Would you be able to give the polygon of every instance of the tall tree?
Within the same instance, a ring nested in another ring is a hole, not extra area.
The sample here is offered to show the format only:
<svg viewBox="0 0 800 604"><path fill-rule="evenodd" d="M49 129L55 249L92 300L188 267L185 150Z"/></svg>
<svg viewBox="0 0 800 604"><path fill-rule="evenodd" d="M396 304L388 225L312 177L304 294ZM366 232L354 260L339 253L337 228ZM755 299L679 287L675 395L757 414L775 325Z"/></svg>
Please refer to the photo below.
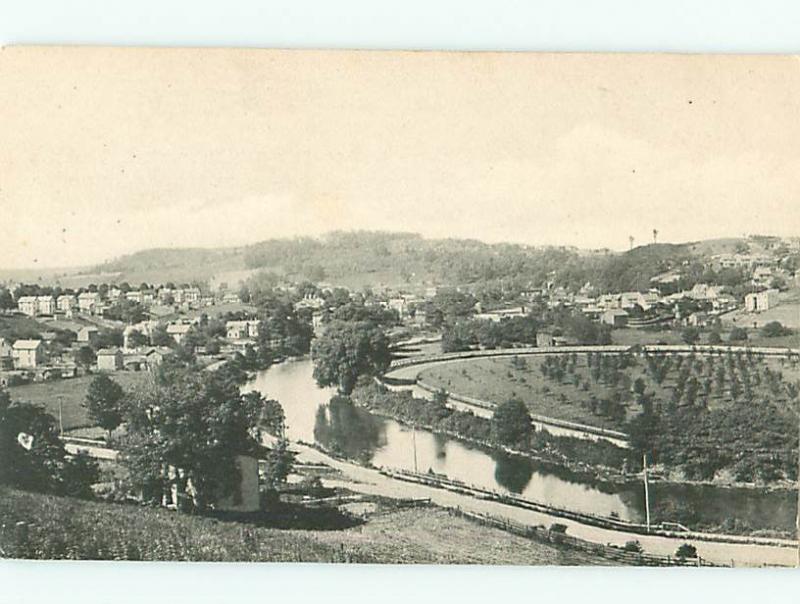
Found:
<svg viewBox="0 0 800 604"><path fill-rule="evenodd" d="M389 366L391 356L387 337L380 329L370 322L356 322L332 321L327 327L324 334L315 340L312 352L314 363L314 376L319 386L337 386L340 392L347 394L351 393L359 376L366 375L370 376L382 374Z"/></svg>
<svg viewBox="0 0 800 604"><path fill-rule="evenodd" d="M186 494L190 506L202 510L213 506L217 501L230 495L238 488L240 478L235 456L253 451L260 439L259 420L264 401L259 395L242 395L236 383L228 378L221 378L213 372L199 372L177 366L160 376L158 380L127 397L124 415L128 434L123 449L123 459L130 472L133 483L149 498L158 499L175 485L179 493Z"/></svg>
<svg viewBox="0 0 800 604"><path fill-rule="evenodd" d="M112 431L119 426L122 420L120 405L124 392L121 386L111 378L103 373L93 379L88 388L84 405L91 419L99 426L107 431L110 437Z"/></svg>
<svg viewBox="0 0 800 604"><path fill-rule="evenodd" d="M502 444L514 446L522 446L527 445L528 439L533 432L534 428L531 422L531 417L525 404L520 399L511 399L497 406L492 417L492 434L494 439Z"/></svg>

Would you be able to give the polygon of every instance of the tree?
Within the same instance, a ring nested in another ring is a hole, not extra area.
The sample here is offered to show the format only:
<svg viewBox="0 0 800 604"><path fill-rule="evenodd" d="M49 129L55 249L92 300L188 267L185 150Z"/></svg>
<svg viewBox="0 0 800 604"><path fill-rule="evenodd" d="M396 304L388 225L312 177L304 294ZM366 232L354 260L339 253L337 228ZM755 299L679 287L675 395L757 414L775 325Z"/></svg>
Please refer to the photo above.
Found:
<svg viewBox="0 0 800 604"><path fill-rule="evenodd" d="M260 440L259 421L264 401L258 394L241 395L237 384L226 377L217 376L215 372L202 372L180 367L165 369L163 365L158 379L126 397L123 415L128 432L123 442L123 462L128 468L133 486L140 488L146 499L159 500L175 487L191 509L206 510L236 491L241 478L236 463L237 454L253 454Z"/></svg>
<svg viewBox="0 0 800 604"><path fill-rule="evenodd" d="M769 338L776 337L791 335L792 330L783 326L780 322L776 321L772 321L763 326L761 330L762 335Z"/></svg>
<svg viewBox="0 0 800 604"><path fill-rule="evenodd" d="M8 310L13 309L17 306L11 293L7 288L0 288L0 310Z"/></svg>
<svg viewBox="0 0 800 604"><path fill-rule="evenodd" d="M492 436L498 442L506 445L517 446L527 445L529 437L533 431L532 419L525 404L520 399L511 399L497 406L492 417Z"/></svg>
<svg viewBox="0 0 800 604"><path fill-rule="evenodd" d="M279 438L270 449L266 456L266 483L269 490L276 491L285 481L292 469L295 455L289 448L289 444L286 438Z"/></svg>
<svg viewBox="0 0 800 604"><path fill-rule="evenodd" d="M158 324L153 330L151 334L151 342L153 346L166 347L171 347L175 345L175 341L169 334L166 329L166 326L162 324Z"/></svg>
<svg viewBox="0 0 800 604"><path fill-rule="evenodd" d="M41 408L27 403L12 402L7 392L0 388L0 484L32 491L82 497L91 497L91 485L97 481L99 473L96 463L83 456L69 457L60 438L55 419Z"/></svg>
<svg viewBox="0 0 800 604"><path fill-rule="evenodd" d="M707 339L708 344L713 345L717 345L722 343L722 338L718 330L714 330L709 333Z"/></svg>
<svg viewBox="0 0 800 604"><path fill-rule="evenodd" d="M96 362L96 356L92 348L84 345L77 350L75 354L75 363L83 367L88 372L93 364Z"/></svg>
<svg viewBox="0 0 800 604"><path fill-rule="evenodd" d="M84 405L91 419L100 427L106 430L110 436L112 431L120 425L122 418L119 404L125 393L120 385L107 375L101 374L93 379L88 388Z"/></svg>
<svg viewBox="0 0 800 604"><path fill-rule="evenodd" d="M133 329L128 334L128 346L131 348L136 348L148 346L150 343L150 338L139 330Z"/></svg>
<svg viewBox="0 0 800 604"><path fill-rule="evenodd" d="M314 364L314 378L320 386L337 386L340 392L346 394L351 393L359 376L365 375L370 376L381 375L389 366L391 357L388 340L382 330L369 322L355 322L333 321L327 327L324 334L315 340L312 353Z"/></svg>
<svg viewBox="0 0 800 604"><path fill-rule="evenodd" d="M682 340L687 344L692 345L699 341L700 337L700 333L698 329L692 326L688 326L682 330L681 335Z"/></svg>
<svg viewBox="0 0 800 604"><path fill-rule="evenodd" d="M749 338L747 332L744 328L738 327L734 327L729 334L728 339L729 342L738 342L745 341Z"/></svg>

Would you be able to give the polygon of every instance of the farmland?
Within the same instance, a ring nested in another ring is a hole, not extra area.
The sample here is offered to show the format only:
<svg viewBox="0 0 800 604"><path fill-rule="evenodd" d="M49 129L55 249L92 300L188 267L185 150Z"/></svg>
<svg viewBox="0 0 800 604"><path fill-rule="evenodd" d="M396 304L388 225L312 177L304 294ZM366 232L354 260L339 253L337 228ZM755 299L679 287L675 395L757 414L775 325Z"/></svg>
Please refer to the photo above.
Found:
<svg viewBox="0 0 800 604"><path fill-rule="evenodd" d="M9 392L13 400L32 403L43 407L52 415L58 419L60 398L62 403L63 420L64 430L70 430L91 426L92 424L83 406L88 386L94 376L87 375L75 378L10 387ZM149 378L150 374L146 372L116 372L110 376L121 385L123 389L127 390L145 382Z"/></svg>
<svg viewBox="0 0 800 604"><path fill-rule="evenodd" d="M595 367L594 374L584 354L569 358L569 363L560 378L557 369L549 377L541 367L548 361L541 358L488 358L467 360L439 365L421 372L420 379L427 384L454 393L499 403L515 397L524 401L532 413L602 428L624 430L626 422L640 413L642 406L634 404L632 390L636 380L641 380L645 391L651 394L654 401L667 401L673 398L680 375L680 361L676 360L662 378L652 375L644 361L631 358L630 365L611 374L605 380ZM760 366L771 371L781 371L784 380L790 383L800 379L800 370L795 366L775 360L759 360ZM720 408L730 402L731 393L723 388L712 388L708 396L708 409ZM618 415L599 413L603 400L618 398L625 412ZM707 372L714 371L708 361L697 358L692 368L698 380L710 379ZM753 385L755 399L759 399L769 395L766 384ZM549 358L567 358L565 354Z"/></svg>

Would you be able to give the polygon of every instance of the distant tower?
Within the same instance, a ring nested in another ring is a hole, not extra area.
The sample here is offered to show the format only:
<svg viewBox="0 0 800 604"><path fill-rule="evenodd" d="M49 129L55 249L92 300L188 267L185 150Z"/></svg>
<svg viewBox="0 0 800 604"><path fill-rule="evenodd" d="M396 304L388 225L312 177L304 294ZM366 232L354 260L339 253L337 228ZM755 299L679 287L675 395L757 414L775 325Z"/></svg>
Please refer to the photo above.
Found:
<svg viewBox="0 0 800 604"><path fill-rule="evenodd" d="M654 228L652 232L653 232L653 241L655 245L657 242L657 240L658 230Z"/></svg>
<svg viewBox="0 0 800 604"><path fill-rule="evenodd" d="M629 236L629 240L630 250L634 249L633 248L634 241L634 237L633 236Z"/></svg>

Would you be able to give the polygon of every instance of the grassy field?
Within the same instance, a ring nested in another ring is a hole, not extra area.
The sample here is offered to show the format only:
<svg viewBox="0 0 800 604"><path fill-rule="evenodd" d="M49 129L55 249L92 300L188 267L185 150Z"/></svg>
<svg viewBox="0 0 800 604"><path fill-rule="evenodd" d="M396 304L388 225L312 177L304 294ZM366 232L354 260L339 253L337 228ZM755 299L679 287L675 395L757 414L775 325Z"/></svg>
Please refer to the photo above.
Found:
<svg viewBox="0 0 800 604"><path fill-rule="evenodd" d="M0 488L0 515L4 520L0 533L0 549L4 557L51 559L94 559L309 562L420 563L563 565L610 564L606 560L568 549L532 541L454 517L439 508L396 509L380 505L364 524L341 530L281 530L253 524L178 514L164 510L125 505L88 502ZM15 525L21 521L32 524L26 536Z"/></svg>
<svg viewBox="0 0 800 604"><path fill-rule="evenodd" d="M70 379L17 386L8 389L13 400L28 402L42 406L55 417L58 418L60 396L63 404L63 422L65 430L86 427L92 425L83 406L88 386L94 376L90 375ZM126 390L147 380L150 374L146 372L117 372L110 375Z"/></svg>
<svg viewBox="0 0 800 604"><path fill-rule="evenodd" d="M5 338L11 341L23 338L36 338L46 329L43 325L34 319L21 315L2 315L0 318L0 338Z"/></svg>
<svg viewBox="0 0 800 604"><path fill-rule="evenodd" d="M600 382L595 382L590 376L585 355L578 355L575 374L579 383L575 385L572 375L566 375L561 383L544 376L540 369L543 359L534 357L525 357L525 367L515 366L512 358L487 358L466 360L435 366L420 373L421 380L438 388L443 388L449 392L499 403L512 398L518 398L524 401L532 413L599 427L619 430L624 427L620 422L593 413L583 404L593 395L599 399L610 397L615 389ZM669 400L676 378L676 371L672 370L662 384L658 384L647 374L644 362L639 361L636 365L623 370L632 384L638 377L644 380L648 392L654 392L656 400ZM772 369L782 371L788 381L800 380L800 370L787 365L782 366L778 360L765 360L765 364ZM709 408L727 403L725 396L713 395L709 401ZM631 401L627 407L627 419L631 418L641 410Z"/></svg>

